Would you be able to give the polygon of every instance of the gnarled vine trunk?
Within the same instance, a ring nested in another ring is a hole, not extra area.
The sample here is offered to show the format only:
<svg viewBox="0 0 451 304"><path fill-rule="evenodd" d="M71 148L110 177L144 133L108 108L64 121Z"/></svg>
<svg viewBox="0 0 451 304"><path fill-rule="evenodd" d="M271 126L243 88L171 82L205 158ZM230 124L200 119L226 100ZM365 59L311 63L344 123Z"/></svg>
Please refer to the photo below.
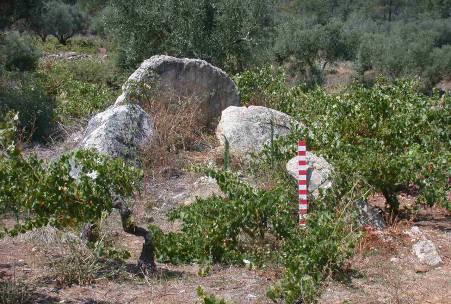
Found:
<svg viewBox="0 0 451 304"><path fill-rule="evenodd" d="M156 271L155 256L155 252L152 233L146 229L135 225L131 218L132 212L128 207L126 203L122 198L117 198L113 203L113 208L118 209L121 217L122 226L125 232L138 236L143 237L144 241L142 249L140 256L138 260L138 266L145 274Z"/></svg>
<svg viewBox="0 0 451 304"><path fill-rule="evenodd" d="M113 204L113 208L118 210L120 215L123 229L126 233L145 238L140 256L138 260L138 267L146 274L151 273L156 271L155 256L155 251L152 233L146 229L135 225L132 220L132 211L128 207L125 201L121 198L116 198ZM98 238L98 234L96 230L96 225L91 223L86 223L83 227L81 234L81 239L90 242L95 242Z"/></svg>

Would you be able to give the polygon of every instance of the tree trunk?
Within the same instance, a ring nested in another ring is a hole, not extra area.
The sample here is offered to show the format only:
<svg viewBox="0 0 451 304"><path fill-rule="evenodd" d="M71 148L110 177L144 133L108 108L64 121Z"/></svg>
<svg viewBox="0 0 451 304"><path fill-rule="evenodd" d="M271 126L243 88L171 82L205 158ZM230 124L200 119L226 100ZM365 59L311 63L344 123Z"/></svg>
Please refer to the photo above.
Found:
<svg viewBox="0 0 451 304"><path fill-rule="evenodd" d="M58 40L60 43L60 44L65 45L66 45L66 41L67 41L64 37L64 35L59 35L61 36L56 36Z"/></svg>
<svg viewBox="0 0 451 304"><path fill-rule="evenodd" d="M388 21L391 22L392 16L392 0L389 0L389 8L388 17Z"/></svg>
<svg viewBox="0 0 451 304"><path fill-rule="evenodd" d="M388 209L390 213L393 217L393 215L395 216L398 214L399 210L399 202L397 198L396 193L389 191L385 190L381 191L383 192L384 197L386 200L386 204L388 205Z"/></svg>
<svg viewBox="0 0 451 304"><path fill-rule="evenodd" d="M153 241L153 237L150 231L144 228L136 226L133 222L131 218L132 213L125 202L122 198L118 198L113 204L113 208L118 209L121 217L122 226L124 231L135 236L139 236L144 238L144 242L140 256L138 260L138 266L145 274L156 271L155 256L155 251Z"/></svg>

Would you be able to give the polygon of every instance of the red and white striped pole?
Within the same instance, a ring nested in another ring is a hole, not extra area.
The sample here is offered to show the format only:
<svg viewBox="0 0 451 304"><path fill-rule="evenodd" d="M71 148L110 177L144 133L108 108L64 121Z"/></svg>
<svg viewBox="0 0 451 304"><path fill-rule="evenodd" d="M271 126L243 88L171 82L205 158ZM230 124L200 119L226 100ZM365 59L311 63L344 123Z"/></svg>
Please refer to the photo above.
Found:
<svg viewBox="0 0 451 304"><path fill-rule="evenodd" d="M298 143L298 167L299 171L298 178L299 207L299 225L305 227L306 225L306 219L305 215L307 214L308 210L308 202L307 197L308 191L307 187L308 183L307 178L307 172L308 168L306 151L307 152L306 146L306 141L301 139Z"/></svg>

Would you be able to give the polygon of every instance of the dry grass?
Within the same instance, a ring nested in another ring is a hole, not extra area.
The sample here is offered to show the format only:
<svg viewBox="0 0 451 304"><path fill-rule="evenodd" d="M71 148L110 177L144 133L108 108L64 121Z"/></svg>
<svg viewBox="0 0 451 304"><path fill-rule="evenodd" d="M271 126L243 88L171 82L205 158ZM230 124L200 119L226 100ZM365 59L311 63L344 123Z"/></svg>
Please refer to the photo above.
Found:
<svg viewBox="0 0 451 304"><path fill-rule="evenodd" d="M176 154L185 151L190 151L209 150L215 145L212 130L208 128L203 117L198 113L202 113L201 105L195 96L185 97L172 95L171 99L163 101L157 97L145 98L139 102L144 110L151 115L154 120L155 130L155 134L150 145L144 148L142 152L142 163L146 169L151 169L152 174L163 175L171 175L172 169L183 167L182 158L174 156Z"/></svg>
<svg viewBox="0 0 451 304"><path fill-rule="evenodd" d="M97 258L92 251L83 244L79 242L71 242L59 247L52 246L45 254L46 262L49 268L50 276L54 278L59 286L69 286L73 284L82 285L86 285L94 283L98 273L101 270L101 266Z"/></svg>

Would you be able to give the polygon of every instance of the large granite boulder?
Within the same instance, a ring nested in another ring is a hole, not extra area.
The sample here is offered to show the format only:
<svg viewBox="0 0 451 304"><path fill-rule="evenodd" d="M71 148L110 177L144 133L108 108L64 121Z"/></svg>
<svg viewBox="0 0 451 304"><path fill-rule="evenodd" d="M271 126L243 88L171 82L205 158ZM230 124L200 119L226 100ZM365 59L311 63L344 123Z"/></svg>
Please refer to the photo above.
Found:
<svg viewBox="0 0 451 304"><path fill-rule="evenodd" d="M225 137L229 143L230 152L234 154L244 154L261 151L265 145L270 143L272 135L274 139L283 136L288 135L292 130L295 125L301 125L290 116L276 110L260 106L238 107L234 106L230 106L222 112L221 118L216 130L216 135L221 144L225 144Z"/></svg>
<svg viewBox="0 0 451 304"><path fill-rule="evenodd" d="M80 144L81 148L92 148L101 153L109 155L113 157L121 157L127 160L136 160L137 154L139 148L150 141L154 132L154 126L151 118L142 108L137 105L128 104L124 105L113 106L104 111L94 116L89 122L83 138Z"/></svg>
<svg viewBox="0 0 451 304"><path fill-rule="evenodd" d="M308 189L309 193L316 199L319 195L319 190L321 189L325 190L332 187L332 175L333 169L332 165L327 162L323 157L318 156L311 152L307 151L307 156L308 172L307 170ZM289 160L286 166L287 172L296 179L298 179L299 170L298 167L298 157L296 156Z"/></svg>
<svg viewBox="0 0 451 304"><path fill-rule="evenodd" d="M159 102L178 103L182 101L186 102L191 101L196 103L196 108L199 112L199 118L205 122L215 124L222 110L232 105L236 106L240 104L239 92L235 84L224 71L202 60L196 59L177 58L169 56L157 55L145 60L141 65L129 78L123 86L123 93L117 98L116 105L119 105L132 102L138 103L149 100L155 100Z"/></svg>

